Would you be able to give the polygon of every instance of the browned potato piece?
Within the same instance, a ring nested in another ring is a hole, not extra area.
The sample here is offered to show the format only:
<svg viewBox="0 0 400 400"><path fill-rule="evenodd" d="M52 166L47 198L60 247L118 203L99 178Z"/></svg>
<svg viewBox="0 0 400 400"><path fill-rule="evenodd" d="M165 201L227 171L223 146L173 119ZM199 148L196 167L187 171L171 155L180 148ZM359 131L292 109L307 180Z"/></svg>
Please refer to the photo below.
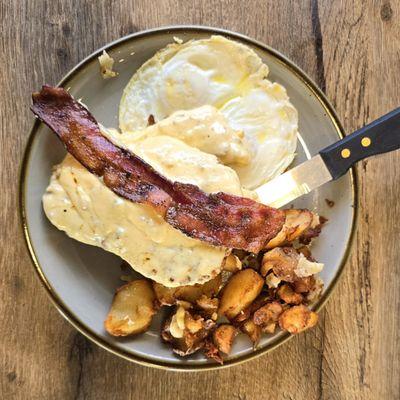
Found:
<svg viewBox="0 0 400 400"><path fill-rule="evenodd" d="M224 261L222 267L223 270L231 272L236 272L242 269L242 264L240 260L236 255L232 254L231 254L227 256Z"/></svg>
<svg viewBox="0 0 400 400"><path fill-rule="evenodd" d="M221 275L219 275L204 284L189 285L171 288L165 286L156 282L153 282L153 286L157 299L161 305L175 305L177 300L182 300L187 301L191 303L195 303L202 295L206 295L207 297L211 297L216 294L217 294L221 285Z"/></svg>
<svg viewBox="0 0 400 400"><path fill-rule="evenodd" d="M271 301L271 299L268 294L260 294L250 305L243 310L233 319L231 319L231 321L235 326L239 325L244 321L248 319L249 319L252 314L263 306L269 301Z"/></svg>
<svg viewBox="0 0 400 400"><path fill-rule="evenodd" d="M279 324L282 329L287 331L292 334L295 334L303 331L316 325L318 319L318 315L314 312L310 310L304 305L297 305L299 306L294 306L284 311L281 315L279 319Z"/></svg>
<svg viewBox="0 0 400 400"><path fill-rule="evenodd" d="M269 325L270 323L274 323L278 321L280 314L284 311L282 306L279 302L275 301L263 306L256 311L253 316L253 320L255 324L265 327Z"/></svg>
<svg viewBox="0 0 400 400"><path fill-rule="evenodd" d="M262 331L263 333L272 334L275 332L276 327L277 323L276 322L272 322L264 326L262 326Z"/></svg>
<svg viewBox="0 0 400 400"><path fill-rule="evenodd" d="M186 312L184 323L185 323L185 329L187 329L190 333L194 334L200 331L203 327L203 319L201 318L195 318L188 312Z"/></svg>
<svg viewBox="0 0 400 400"><path fill-rule="evenodd" d="M284 247L282 248L275 248L265 253L263 257L261 269L261 275L266 276L270 270L274 270L273 271L276 277L280 279L288 282L292 282L298 278L295 272L298 264L299 255L294 248L290 247Z"/></svg>
<svg viewBox="0 0 400 400"><path fill-rule="evenodd" d="M256 325L253 321L254 320L248 319L250 320L245 321L241 327L242 332L249 336L250 340L253 342L253 346L256 347L259 342L261 335L262 331L260 326Z"/></svg>
<svg viewBox="0 0 400 400"><path fill-rule="evenodd" d="M219 312L220 315L225 315L228 319L232 319L253 302L260 293L262 289L264 282L263 278L255 271L251 269L245 269L238 272L231 277L224 288L220 301Z"/></svg>
<svg viewBox="0 0 400 400"><path fill-rule="evenodd" d="M222 324L216 328L216 329L213 333L213 341L219 351L226 354L230 353L234 338L237 334L237 329L233 325L227 324Z"/></svg>
<svg viewBox="0 0 400 400"><path fill-rule="evenodd" d="M145 331L149 326L156 311L155 305L155 295L151 283L144 279L132 281L118 289L113 300L110 310L104 324L107 332L114 336L124 336L136 334Z"/></svg>
<svg viewBox="0 0 400 400"><path fill-rule="evenodd" d="M303 301L303 297L300 293L296 293L292 288L292 287L287 284L280 286L277 292L278 295L281 300L288 304L295 304L295 305L299 304Z"/></svg>
<svg viewBox="0 0 400 400"><path fill-rule="evenodd" d="M307 293L312 290L315 286L315 281L316 283L314 276L311 275L311 276L300 278L293 282L293 287L296 293Z"/></svg>

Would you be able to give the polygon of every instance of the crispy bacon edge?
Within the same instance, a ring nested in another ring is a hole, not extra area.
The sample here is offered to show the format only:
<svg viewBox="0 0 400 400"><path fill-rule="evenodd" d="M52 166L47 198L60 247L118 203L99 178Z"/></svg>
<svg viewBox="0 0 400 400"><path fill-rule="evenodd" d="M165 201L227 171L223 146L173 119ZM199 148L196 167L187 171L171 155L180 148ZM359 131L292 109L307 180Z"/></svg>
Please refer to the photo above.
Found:
<svg viewBox="0 0 400 400"><path fill-rule="evenodd" d="M213 245L246 250L252 252L259 252L282 228L285 218L284 212L262 204L250 199L224 193L207 194L194 185L170 181L153 169L150 165L134 154L115 145L102 135L97 122L90 112L64 89L44 85L41 91L32 95L33 103L31 110L38 118L52 129L63 143L68 151L86 168L92 173L103 178L104 184L116 194L133 202L149 204L171 225L189 236L209 243Z"/></svg>

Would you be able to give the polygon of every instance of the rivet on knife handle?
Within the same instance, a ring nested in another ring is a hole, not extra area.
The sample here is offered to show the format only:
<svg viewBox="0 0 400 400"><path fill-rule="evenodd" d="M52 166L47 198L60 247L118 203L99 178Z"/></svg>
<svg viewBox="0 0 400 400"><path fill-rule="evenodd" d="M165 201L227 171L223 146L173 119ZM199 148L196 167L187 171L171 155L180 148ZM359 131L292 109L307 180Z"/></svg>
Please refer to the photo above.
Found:
<svg viewBox="0 0 400 400"><path fill-rule="evenodd" d="M335 143L320 151L320 155L324 161L333 178L336 179L343 175L354 164L358 161L370 156L395 150L400 148L400 107L373 122L349 135L343 139Z"/></svg>

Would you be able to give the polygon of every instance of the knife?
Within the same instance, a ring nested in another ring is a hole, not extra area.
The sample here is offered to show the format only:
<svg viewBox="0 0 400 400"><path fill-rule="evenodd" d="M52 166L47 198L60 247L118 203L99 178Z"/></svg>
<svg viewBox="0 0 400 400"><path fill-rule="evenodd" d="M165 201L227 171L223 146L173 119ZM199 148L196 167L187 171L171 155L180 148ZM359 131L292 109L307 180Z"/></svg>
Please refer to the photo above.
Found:
<svg viewBox="0 0 400 400"><path fill-rule="evenodd" d="M371 156L392 151L400 148L400 107L320 151L317 155L259 187L255 190L259 197L260 201L270 206L278 208L330 181L335 180L343 175L357 162Z"/></svg>

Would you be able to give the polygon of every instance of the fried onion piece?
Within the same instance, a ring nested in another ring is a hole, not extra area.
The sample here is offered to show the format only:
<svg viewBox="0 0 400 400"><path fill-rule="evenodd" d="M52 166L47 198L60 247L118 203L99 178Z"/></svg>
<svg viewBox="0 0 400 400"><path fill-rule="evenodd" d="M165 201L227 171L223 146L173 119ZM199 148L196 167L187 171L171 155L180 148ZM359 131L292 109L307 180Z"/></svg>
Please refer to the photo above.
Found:
<svg viewBox="0 0 400 400"><path fill-rule="evenodd" d="M200 349L204 347L206 338L210 335L215 326L215 322L209 319L206 320L200 316L191 313L182 307L178 307L175 313L167 319L162 329L161 336L164 341L171 344L175 353L181 356L186 356L192 354Z"/></svg>
<svg viewBox="0 0 400 400"><path fill-rule="evenodd" d="M317 277L315 280L315 284L314 285L308 293L306 298L308 303L312 303L316 301L321 295L323 288L324 285L322 279L321 279Z"/></svg>
<svg viewBox="0 0 400 400"><path fill-rule="evenodd" d="M204 345L204 354L207 358L215 360L217 362L222 365L223 364L223 360L217 347L212 340L208 339L206 339Z"/></svg>
<svg viewBox="0 0 400 400"><path fill-rule="evenodd" d="M222 269L225 271L232 272L236 272L242 269L242 263L239 258L235 255L233 254L229 254L224 260L222 265Z"/></svg>
<svg viewBox="0 0 400 400"><path fill-rule="evenodd" d="M92 173L102 178L105 185L116 194L133 202L150 205L172 226L190 237L207 242L213 245L259 252L282 228L285 217L283 210L275 209L250 199L221 192L208 194L195 185L171 181L159 173L151 166L133 153L119 147L102 135L98 123L86 108L72 98L70 94L62 88L43 86L41 92L32 94L33 101L32 110L37 117L51 128L63 143L68 151L86 168Z"/></svg>
<svg viewBox="0 0 400 400"><path fill-rule="evenodd" d="M306 229L299 239L299 242L305 245L307 245L316 237L318 237L321 232L322 228L323 225L328 221L325 217L321 216L316 215L318 214L313 214L313 220L309 228Z"/></svg>
<svg viewBox="0 0 400 400"><path fill-rule="evenodd" d="M264 254L262 262L261 271L261 275L266 276L271 269L275 276L280 279L289 282L293 282L297 277L295 272L299 259L299 255L294 248L290 247L285 247L281 248L275 248L271 250Z"/></svg>
<svg viewBox="0 0 400 400"><path fill-rule="evenodd" d="M187 301L191 303L195 303L200 297L204 295L208 297L212 297L218 293L220 288L222 279L221 275L217 275L216 277L207 282L203 284L199 284L182 286L172 288L168 287L156 282L153 282L153 286L157 299L161 305L174 305L178 300L182 300Z"/></svg>
<svg viewBox="0 0 400 400"><path fill-rule="evenodd" d="M112 78L118 75L117 71L113 71L114 59L111 57L109 55L104 49L103 52L98 58L98 59L100 66L100 71L103 78L103 79L107 79Z"/></svg>
<svg viewBox="0 0 400 400"><path fill-rule="evenodd" d="M306 245L310 243L313 238L317 237L320 233L323 225L327 220L317 214L305 209L289 209L285 210L285 221L283 227L275 237L268 242L265 248L268 250L277 247L286 246L297 239L301 243Z"/></svg>
<svg viewBox="0 0 400 400"><path fill-rule="evenodd" d="M306 245L304 245L296 249L299 254L303 254L304 256L307 260L315 262L316 261L313 257L310 248Z"/></svg>
<svg viewBox="0 0 400 400"><path fill-rule="evenodd" d="M268 288L272 289L276 289L279 285L281 283L281 279L276 276L273 272L270 272L266 277L265 281Z"/></svg>
<svg viewBox="0 0 400 400"><path fill-rule="evenodd" d="M304 305L298 305L290 308L286 310L280 315L279 320L279 325L283 330L287 331L292 334L297 334L316 325L318 319L318 315L314 312L310 310Z"/></svg>
<svg viewBox="0 0 400 400"><path fill-rule="evenodd" d="M310 261L301 253L300 254L292 247L283 247L281 248L275 248L265 253L263 257L261 269L261 274L265 276L272 270L275 276L280 279L287 282L293 282L299 278L306 277L322 271L324 264Z"/></svg>
<svg viewBox="0 0 400 400"><path fill-rule="evenodd" d="M140 333L146 331L150 325L153 316L156 312L154 291L150 282L144 279L140 280L134 280L119 288L116 293L109 312L104 324L108 333L114 336L126 336Z"/></svg>
<svg viewBox="0 0 400 400"><path fill-rule="evenodd" d="M197 306L201 309L202 315L204 315L211 319L216 320L218 316L217 311L218 313L219 299L217 298L210 298L205 295L202 295L196 302Z"/></svg>
<svg viewBox="0 0 400 400"><path fill-rule="evenodd" d="M222 291L222 295L220 300L219 315L224 315L229 319L234 319L237 315L254 301L260 293L263 287L264 281L262 277L258 273L251 269L245 269L238 272L231 277Z"/></svg>
<svg viewBox="0 0 400 400"><path fill-rule="evenodd" d="M303 297L300 293L296 293L293 289L289 284L285 284L281 286L280 286L277 292L278 297L283 301L288 304L292 304L297 305L303 302Z"/></svg>

